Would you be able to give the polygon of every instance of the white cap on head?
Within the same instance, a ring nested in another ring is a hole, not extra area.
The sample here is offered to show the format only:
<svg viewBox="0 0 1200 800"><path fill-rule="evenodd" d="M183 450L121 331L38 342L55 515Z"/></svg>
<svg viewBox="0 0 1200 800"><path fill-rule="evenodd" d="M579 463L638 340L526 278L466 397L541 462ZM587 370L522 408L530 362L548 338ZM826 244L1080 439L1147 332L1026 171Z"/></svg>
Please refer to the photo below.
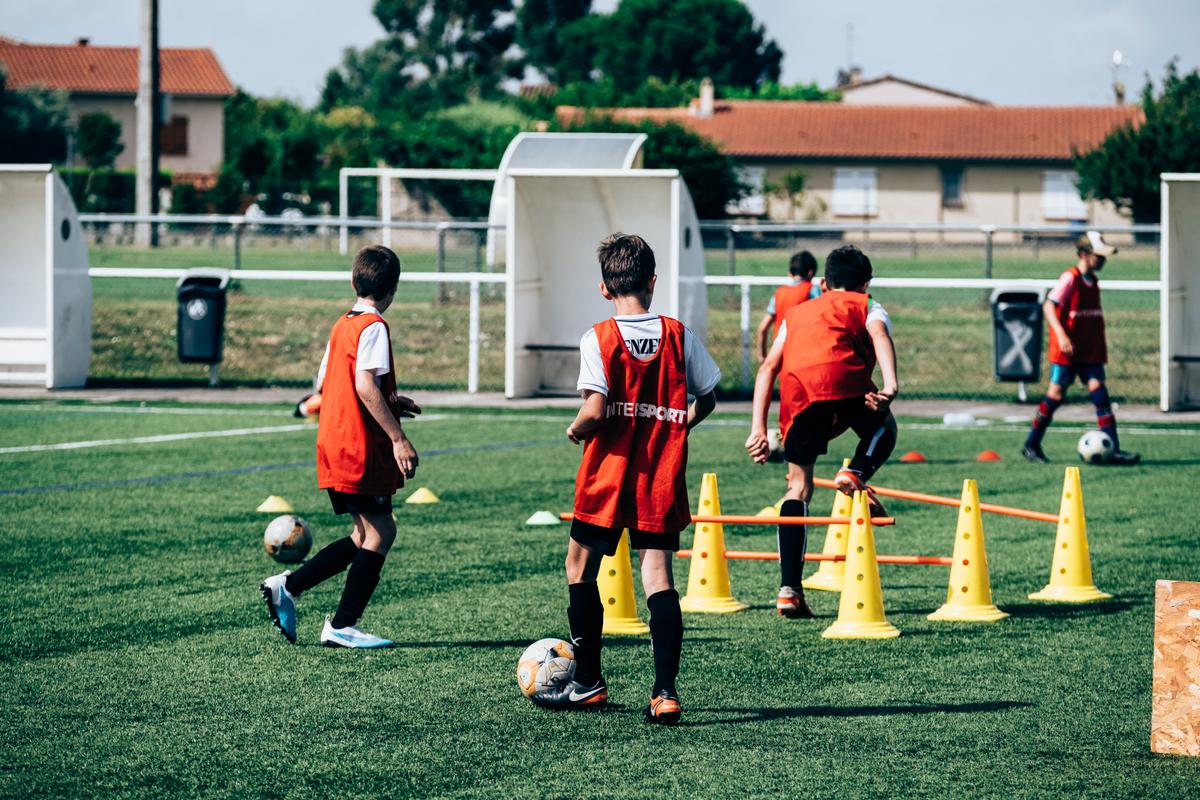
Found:
<svg viewBox="0 0 1200 800"><path fill-rule="evenodd" d="M1088 230L1085 236L1080 237L1079 242L1079 248L1083 250L1089 251L1096 255L1104 257L1110 257L1118 252L1118 248L1107 243L1100 232L1092 230Z"/></svg>

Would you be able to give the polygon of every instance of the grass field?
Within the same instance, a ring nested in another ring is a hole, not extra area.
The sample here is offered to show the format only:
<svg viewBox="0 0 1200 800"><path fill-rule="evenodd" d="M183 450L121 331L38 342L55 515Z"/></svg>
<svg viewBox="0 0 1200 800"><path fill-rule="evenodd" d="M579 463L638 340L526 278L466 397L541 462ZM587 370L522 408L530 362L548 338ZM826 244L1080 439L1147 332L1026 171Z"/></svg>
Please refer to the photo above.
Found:
<svg viewBox="0 0 1200 800"><path fill-rule="evenodd" d="M639 719L652 675L645 638L610 638L603 652L614 706L603 713L555 714L536 709L518 694L513 673L521 649L543 635L565 635L564 528L523 528L533 510L569 508L579 452L565 441L563 412L429 414L409 431L423 456L418 482L441 495L440 505L396 507L401 532L363 626L397 641L397 648L370 654L326 650L315 645L322 617L336 605L340 584L325 584L302 598L299 646L288 646L269 625L256 586L277 568L260 547L267 516L252 510L269 493L284 495L313 526L319 547L346 531L314 486L313 426L294 426L286 408L0 403L0 602L4 623L0 637L0 796L409 797L1187 797L1200 785L1200 760L1151 755L1148 746L1154 580L1200 578L1190 494L1196 475L1200 427L1125 427L1122 441L1147 459L1135 469L1083 468L1095 581L1115 599L1081 607L1028 602L1048 578L1053 526L991 516L985 520L995 599L1013 617L991 625L938 624L924 618L945 598L944 567L883 567L882 578L889 619L904 632L897 640L832 642L819 636L835 615L836 596L814 592L815 622L784 622L773 614L776 569L768 563L734 563L733 590L752 610L729 616L688 615L680 688L686 716L678 729L647 728ZM976 477L985 500L1054 511L1079 428L1054 426L1045 447L1056 464L1039 469L1014 459L1021 426L997 424L964 431L902 419L900 450L921 449L933 463L886 466L880 484L957 495L964 477ZM718 473L725 512L753 512L781 494L781 468L751 466L741 452L745 420L720 413L691 437L689 483L695 493L704 470ZM894 502L897 527L878 532L880 553L949 554L955 516L949 509ZM773 532L728 531L731 547L768 549ZM972 458L985 447L1001 451L1005 462L979 465ZM102 440L107 444L65 449L29 448ZM823 514L833 497L819 489L815 509Z"/></svg>
<svg viewBox="0 0 1200 800"><path fill-rule="evenodd" d="M982 291L877 289L873 293L893 315L903 389L909 397L965 397L996 400L1015 397L1014 387L995 383L991 376L991 318ZM230 294L222 378L237 385L304 385L310 381L321 356L331 321L349 299L342 284L245 281ZM173 281L95 279L92 380L98 383L204 381L205 367L179 364L175 357L175 311ZM435 304L432 284L405 284L388 316L397 334L397 370L411 385L426 388L465 388L467 369L467 307L464 286L451 289L451 302ZM1117 400L1146 402L1158 399L1158 297L1152 293L1109 292L1105 296L1111 354L1110 389ZM710 291L709 347L723 370L722 392L737 393L741 390L742 341L737 291L714 286ZM877 275L896 277L981 277L980 257L962 249L925 248L915 260L892 248L874 256ZM150 253L131 248L106 246L91 250L92 266L176 267L230 265L230 254L202 247L166 249ZM481 311L480 381L485 391L503 388L504 290L498 287L493 294L485 293ZM346 260L333 249L286 247L246 247L242 265L257 269L346 269ZM1036 262L1027 254L999 253L993 268L997 278L1055 278L1066 265L1049 247ZM781 250L747 250L738 253L738 274L777 275L784 273L788 252ZM1158 263L1148 255L1132 255L1109 266L1106 278L1153 279ZM401 250L406 270L433 271L436 261L429 250ZM770 296L770 287L757 287L753 292L752 327L756 326ZM474 269L473 251L453 250L449 269ZM722 251L708 251L708 267L711 274L724 274L726 267Z"/></svg>

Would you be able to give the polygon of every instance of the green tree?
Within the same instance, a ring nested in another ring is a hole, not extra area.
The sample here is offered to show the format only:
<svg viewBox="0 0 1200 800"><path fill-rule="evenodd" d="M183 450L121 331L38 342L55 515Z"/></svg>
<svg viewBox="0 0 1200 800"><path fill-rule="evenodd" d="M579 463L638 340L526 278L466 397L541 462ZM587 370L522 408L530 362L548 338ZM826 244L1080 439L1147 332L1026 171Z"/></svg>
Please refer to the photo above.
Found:
<svg viewBox="0 0 1200 800"><path fill-rule="evenodd" d="M1141 104L1145 119L1139 124L1128 124L1109 134L1098 147L1088 153L1076 153L1075 166L1080 178L1080 192L1086 197L1111 201L1120 208L1130 210L1135 223L1154 223L1160 220L1160 198L1159 175L1163 172L1200 172L1200 72L1194 71L1181 76L1173 60L1167 67L1160 91L1156 97L1149 77L1143 90Z"/></svg>
<svg viewBox="0 0 1200 800"><path fill-rule="evenodd" d="M789 220L794 221L796 213L803 201L803 196L805 191L806 179L805 173L799 170L792 170L783 175L779 184L765 187L768 193L781 198L789 202Z"/></svg>
<svg viewBox="0 0 1200 800"><path fill-rule="evenodd" d="M585 45L585 53L579 53L580 45L591 41L587 24L576 24L588 17L591 10L591 0L524 0L517 9L516 26L516 42L524 51L527 62L537 67L553 83L587 76L590 65L591 46ZM578 74L582 68L583 76Z"/></svg>
<svg viewBox="0 0 1200 800"><path fill-rule="evenodd" d="M41 162L60 163L65 160L67 149L68 115L65 94L36 88L13 90L7 89L7 74L0 64L0 161L19 163L37 163Z"/></svg>
<svg viewBox="0 0 1200 800"><path fill-rule="evenodd" d="M76 149L83 161L93 169L108 168L112 167L118 155L125 149L120 140L122 128L120 123L105 111L83 113L79 118L75 132L75 143Z"/></svg>

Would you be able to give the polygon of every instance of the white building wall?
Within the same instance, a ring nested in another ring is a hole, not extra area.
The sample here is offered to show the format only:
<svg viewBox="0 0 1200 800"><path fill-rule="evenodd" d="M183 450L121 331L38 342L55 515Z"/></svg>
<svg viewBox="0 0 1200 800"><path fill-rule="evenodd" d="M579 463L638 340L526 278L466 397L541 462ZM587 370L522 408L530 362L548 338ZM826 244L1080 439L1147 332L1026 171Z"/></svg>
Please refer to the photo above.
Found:
<svg viewBox="0 0 1200 800"><path fill-rule="evenodd" d="M924 89L893 81L883 81L866 85L840 88L842 103L848 105L898 105L921 106L959 106L978 105L966 99Z"/></svg>
<svg viewBox="0 0 1200 800"><path fill-rule="evenodd" d="M160 156L160 168L177 173L217 173L223 160L224 124L224 98L185 98L171 97L168 107L168 116L182 116L188 119L188 153L183 156ZM71 124L75 125L83 113L106 112L121 124L121 140L125 148L118 156L114 167L120 169L134 169L136 164L136 114L134 98L126 96L73 95L69 101ZM72 165L83 165L82 160L74 153Z"/></svg>

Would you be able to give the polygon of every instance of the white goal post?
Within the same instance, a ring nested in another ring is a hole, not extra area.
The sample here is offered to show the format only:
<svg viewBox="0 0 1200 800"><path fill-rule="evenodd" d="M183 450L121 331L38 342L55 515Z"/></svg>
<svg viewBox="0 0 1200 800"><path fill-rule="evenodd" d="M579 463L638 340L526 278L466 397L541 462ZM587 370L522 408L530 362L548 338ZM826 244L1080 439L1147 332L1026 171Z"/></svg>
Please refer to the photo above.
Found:
<svg viewBox="0 0 1200 800"><path fill-rule="evenodd" d="M1160 406L1163 412L1200 406L1200 173L1163 173L1161 177L1160 314Z"/></svg>

